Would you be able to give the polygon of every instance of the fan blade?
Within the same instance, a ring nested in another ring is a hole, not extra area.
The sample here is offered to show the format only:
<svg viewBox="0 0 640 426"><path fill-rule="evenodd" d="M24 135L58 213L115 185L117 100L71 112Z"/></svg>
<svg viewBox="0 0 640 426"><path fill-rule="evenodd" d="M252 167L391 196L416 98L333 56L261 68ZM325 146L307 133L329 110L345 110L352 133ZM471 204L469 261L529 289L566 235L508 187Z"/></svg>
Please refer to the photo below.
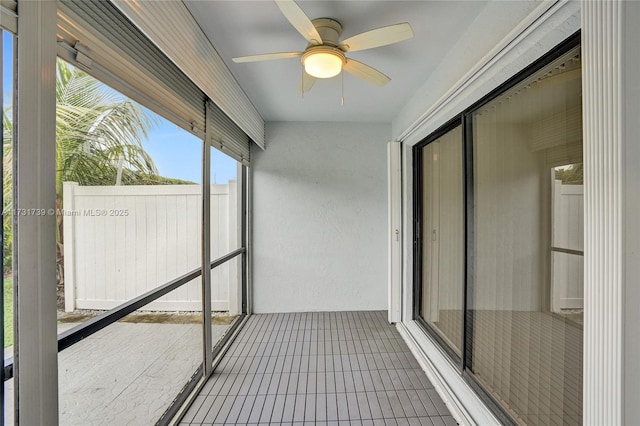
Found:
<svg viewBox="0 0 640 426"><path fill-rule="evenodd" d="M282 52L280 53L271 53L255 55L233 58L232 60L236 63L256 62L260 61L264 61L289 58L298 57L302 56L302 52Z"/></svg>
<svg viewBox="0 0 640 426"><path fill-rule="evenodd" d="M374 48L392 44L409 39L414 37L414 33L409 23L401 23L368 31L354 36L342 41L341 46L344 51L350 52Z"/></svg>
<svg viewBox="0 0 640 426"><path fill-rule="evenodd" d="M317 79L314 77L305 72L304 72L301 80L298 86L298 90L300 93L304 93L310 91Z"/></svg>
<svg viewBox="0 0 640 426"><path fill-rule="evenodd" d="M323 42L321 37L314 25L301 8L292 0L275 0L275 2L283 14L298 32L310 43L314 45L321 45Z"/></svg>
<svg viewBox="0 0 640 426"><path fill-rule="evenodd" d="M383 86L387 84L391 79L387 76L379 71L367 65L352 59L347 59L345 65L343 66L343 70L348 72L357 77L378 86Z"/></svg>

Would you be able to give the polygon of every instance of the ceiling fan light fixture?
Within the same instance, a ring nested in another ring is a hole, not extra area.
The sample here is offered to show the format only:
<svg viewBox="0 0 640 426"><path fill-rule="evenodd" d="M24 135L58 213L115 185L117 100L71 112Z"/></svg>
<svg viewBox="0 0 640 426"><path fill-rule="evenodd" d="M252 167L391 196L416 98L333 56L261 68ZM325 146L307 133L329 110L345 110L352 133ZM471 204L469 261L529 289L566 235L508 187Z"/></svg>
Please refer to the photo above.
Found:
<svg viewBox="0 0 640 426"><path fill-rule="evenodd" d="M317 79L327 79L336 76L345 71L358 78L378 86L383 86L391 80L388 76L368 65L353 59L346 60L345 53L370 49L394 44L415 37L409 22L401 23L387 26L359 33L344 40L340 40L342 33L342 25L337 20L329 18L320 18L311 20L297 4L295 0L274 0L284 16L289 22L309 43L304 51L268 53L232 58L235 63L264 61L297 57L301 57L301 63L303 67L302 78L299 90L303 93L309 90Z"/></svg>
<svg viewBox="0 0 640 426"><path fill-rule="evenodd" d="M306 73L316 78L321 78L321 79L334 77L340 73L345 62L345 57L341 50L324 46L310 48L302 56L302 61Z"/></svg>

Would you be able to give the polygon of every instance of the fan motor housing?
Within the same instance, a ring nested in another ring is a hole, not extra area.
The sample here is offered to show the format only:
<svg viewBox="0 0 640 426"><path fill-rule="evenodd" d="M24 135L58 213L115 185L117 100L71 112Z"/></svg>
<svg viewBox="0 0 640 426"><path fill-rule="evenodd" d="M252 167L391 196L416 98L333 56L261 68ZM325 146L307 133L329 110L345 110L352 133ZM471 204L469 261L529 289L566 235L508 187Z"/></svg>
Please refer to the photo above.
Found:
<svg viewBox="0 0 640 426"><path fill-rule="evenodd" d="M323 45L327 45L337 47L339 46L339 38L342 33L342 28L341 24L337 21L333 19L329 18L320 18L312 20L313 25L317 30L323 41Z"/></svg>

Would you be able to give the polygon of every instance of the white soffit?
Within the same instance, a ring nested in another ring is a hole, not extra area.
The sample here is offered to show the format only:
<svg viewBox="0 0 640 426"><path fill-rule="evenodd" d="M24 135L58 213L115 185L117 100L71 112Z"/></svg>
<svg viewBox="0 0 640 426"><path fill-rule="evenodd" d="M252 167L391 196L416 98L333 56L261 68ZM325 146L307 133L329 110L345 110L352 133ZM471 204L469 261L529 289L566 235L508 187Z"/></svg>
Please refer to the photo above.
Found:
<svg viewBox="0 0 640 426"><path fill-rule="evenodd" d="M238 125L255 143L264 149L264 120L237 82L193 17L182 1L156 1L112 0L114 4L196 84L206 93L208 97Z"/></svg>

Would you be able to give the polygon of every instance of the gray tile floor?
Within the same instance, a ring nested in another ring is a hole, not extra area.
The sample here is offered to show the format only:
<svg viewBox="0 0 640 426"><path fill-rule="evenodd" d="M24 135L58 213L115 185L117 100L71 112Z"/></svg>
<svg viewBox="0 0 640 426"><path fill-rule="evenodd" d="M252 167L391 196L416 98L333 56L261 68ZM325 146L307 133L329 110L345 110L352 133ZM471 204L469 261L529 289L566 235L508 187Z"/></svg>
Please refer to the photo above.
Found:
<svg viewBox="0 0 640 426"><path fill-rule="evenodd" d="M182 420L180 425L243 424L390 425L455 425L456 422L394 327L387 323L385 311L351 312L264 314L251 316L240 334Z"/></svg>

